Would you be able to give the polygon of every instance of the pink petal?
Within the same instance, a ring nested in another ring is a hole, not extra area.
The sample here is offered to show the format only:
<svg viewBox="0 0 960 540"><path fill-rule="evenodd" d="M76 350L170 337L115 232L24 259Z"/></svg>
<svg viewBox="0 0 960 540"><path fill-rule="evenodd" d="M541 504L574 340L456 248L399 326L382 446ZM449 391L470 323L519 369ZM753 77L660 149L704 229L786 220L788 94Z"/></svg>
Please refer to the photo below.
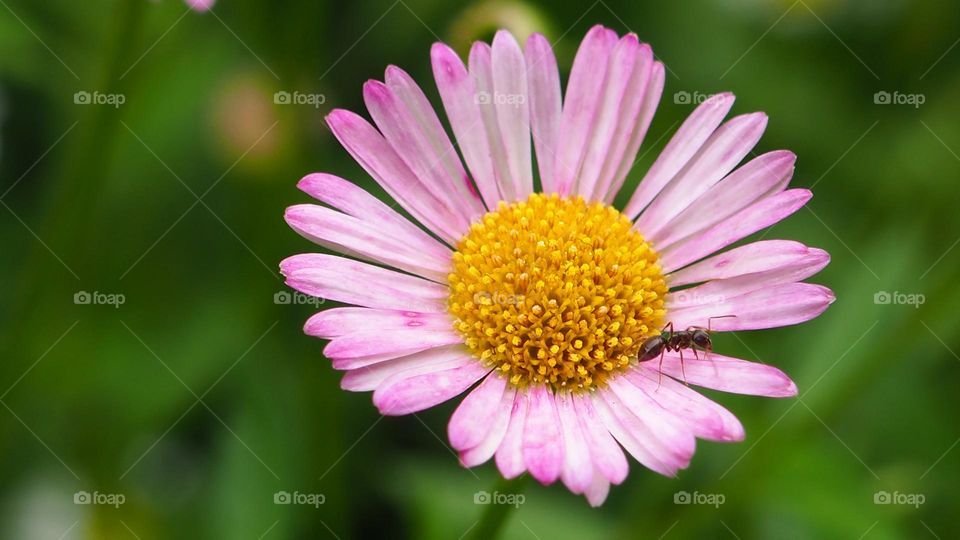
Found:
<svg viewBox="0 0 960 540"><path fill-rule="evenodd" d="M280 269L288 285L305 294L345 303L374 308L431 312L445 312L449 288L423 279L337 256L320 254L300 254L288 258L281 262Z"/></svg>
<svg viewBox="0 0 960 540"><path fill-rule="evenodd" d="M457 368L409 376L410 371L397 373L387 378L374 392L373 402L382 414L392 416L413 413L426 409L448 400L461 393L485 376L491 370L464 351L464 364Z"/></svg>
<svg viewBox="0 0 960 540"><path fill-rule="evenodd" d="M724 356L711 352L704 358L693 358L689 355L684 355L683 365L681 370L680 359L676 353L668 352L663 357L662 372L678 380L684 380L688 383L725 392L772 397L791 397L797 395L797 388L793 381L780 370L772 366ZM658 368L659 358L642 363L655 372Z"/></svg>
<svg viewBox="0 0 960 540"><path fill-rule="evenodd" d="M526 67L523 53L514 37L507 30L500 30L495 35L492 47L493 100L500 132L506 155L513 186L508 192L512 192L516 200L525 200L533 192L530 122Z"/></svg>
<svg viewBox="0 0 960 540"><path fill-rule="evenodd" d="M452 328L430 330L418 328L412 328L387 331L374 328L333 338L324 349L323 355L331 359L355 359L388 354L395 356L400 356L436 347L463 343L463 336Z"/></svg>
<svg viewBox="0 0 960 540"><path fill-rule="evenodd" d="M629 466L623 451L605 427L594 406L592 401L588 396L581 394L573 394L573 401L583 434L588 445L591 458L597 471L613 484L621 484L625 479L629 470Z"/></svg>
<svg viewBox="0 0 960 540"><path fill-rule="evenodd" d="M610 482L606 480L601 474L595 474L592 482L585 492L585 495L588 502L592 507L598 507L603 504L609 494L610 486Z"/></svg>
<svg viewBox="0 0 960 540"><path fill-rule="evenodd" d="M494 455L504 438L512 415L513 408L515 401L516 389L513 385L508 385L495 408L488 424L482 427L487 430L482 441L472 448L460 452L460 459L462 466L471 467L487 462Z"/></svg>
<svg viewBox="0 0 960 540"><path fill-rule="evenodd" d="M665 301L665 306L668 310L691 307L719 302L755 291L779 285L799 282L819 272L829 263L830 257L827 252L814 248L807 248L805 255L783 263L779 266L748 274L710 281L701 285L685 289L668 294Z"/></svg>
<svg viewBox="0 0 960 540"><path fill-rule="evenodd" d="M561 477L565 485L574 493L583 493L592 483L595 472L586 438L581 428L578 416L574 406L572 393L566 392L559 392L555 396L562 437L564 462Z"/></svg>
<svg viewBox="0 0 960 540"><path fill-rule="evenodd" d="M494 208L501 199L486 132L480 110L477 103L479 96L476 84L459 57L450 47L442 43L435 43L431 50L434 77L449 121L461 151L487 207Z"/></svg>
<svg viewBox="0 0 960 540"><path fill-rule="evenodd" d="M317 205L304 204L288 207L285 213L285 220L295 231L318 245L349 255L403 270L437 282L445 282L452 266L449 254L446 258L431 260L428 254L422 252L412 245L398 240L395 236L385 234L381 226Z"/></svg>
<svg viewBox="0 0 960 540"><path fill-rule="evenodd" d="M360 187L346 180L333 175L322 173L316 173L305 176L296 186L309 195L334 208L348 215L363 220L369 225L375 226L382 235L395 238L400 242L413 246L426 257L434 261L450 260L451 254L450 248L435 239L387 205Z"/></svg>
<svg viewBox="0 0 960 540"><path fill-rule="evenodd" d="M506 389L507 383L506 378L494 373L489 376L475 389L467 395L451 416L448 426L448 436L451 446L458 451L468 450L482 443L490 428L490 422L495 416Z"/></svg>
<svg viewBox="0 0 960 540"><path fill-rule="evenodd" d="M602 390L591 394L594 407L603 424L614 438L639 462L648 468L666 476L675 476L681 465L663 451L661 445L654 441L652 432L632 413L621 406L619 399L608 390Z"/></svg>
<svg viewBox="0 0 960 540"><path fill-rule="evenodd" d="M716 131L683 169L664 188L638 218L635 227L649 240L658 243L668 231L673 219L692 204L701 195L733 169L750 151L759 140L767 124L767 116L761 112L736 117L727 122Z"/></svg>
<svg viewBox="0 0 960 540"><path fill-rule="evenodd" d="M524 462L531 475L544 485L550 484L558 479L563 469L563 440L556 406L552 392L542 385L536 385L529 390L529 406L525 422L522 447Z"/></svg>
<svg viewBox="0 0 960 540"><path fill-rule="evenodd" d="M735 98L732 94L722 93L711 97L695 109L674 135L644 177L625 208L624 213L632 219L636 218L639 214L700 149L720 124L732 106Z"/></svg>
<svg viewBox="0 0 960 540"><path fill-rule="evenodd" d="M735 171L709 189L678 216L673 221L658 240L658 247L662 249L677 241L704 230L740 212L758 200L783 191L792 177L796 155L791 152L782 150L767 153L752 160Z"/></svg>
<svg viewBox="0 0 960 540"><path fill-rule="evenodd" d="M678 328L686 328L692 326L699 326L717 331L733 331L772 328L802 323L818 316L836 299L833 293L824 286L806 283L786 283L757 290L738 296L728 297L723 295L712 297L713 301L694 306L671 310L669 316L671 322Z"/></svg>
<svg viewBox="0 0 960 540"><path fill-rule="evenodd" d="M471 359L469 353L465 352L462 346L447 346L427 350L379 362L351 368L341 379L341 389L357 392L375 390L391 377L402 373L404 377L409 377L457 368L468 364Z"/></svg>
<svg viewBox="0 0 960 540"><path fill-rule="evenodd" d="M562 112L561 89L558 66L550 44L542 34L532 33L526 43L525 54L530 102L529 107L532 133L543 193L555 193L555 181L553 167Z"/></svg>
<svg viewBox="0 0 960 540"><path fill-rule="evenodd" d="M695 436L705 439L724 442L733 441L741 441L745 438L744 428L737 418L726 409L666 375L663 375L643 364L624 375L626 379L642 390L665 410L678 417L687 424Z"/></svg>
<svg viewBox="0 0 960 540"><path fill-rule="evenodd" d="M665 80L665 72L664 65L660 62L653 62L648 82L643 93L643 98L640 111L635 124L629 135L629 140L623 155L618 164L611 159L609 166L604 166L601 185L610 184L605 199L608 203L612 202L621 189L628 174L633 167L640 147L646 135L655 113L662 94ZM609 182L605 179L612 173L614 177Z"/></svg>
<svg viewBox="0 0 960 540"><path fill-rule="evenodd" d="M434 195L407 166L380 133L361 117L349 111L336 109L326 117L329 127L339 141L352 156L384 189L394 199L418 221L442 238L452 244L459 240L466 229L463 223L464 219L457 209L450 208L445 201Z"/></svg>
<svg viewBox="0 0 960 540"><path fill-rule="evenodd" d="M527 393L517 390L511 412L508 428L495 454L495 462L503 477L508 480L517 477L525 471L523 448L524 428L526 420L528 405Z"/></svg>
<svg viewBox="0 0 960 540"><path fill-rule="evenodd" d="M486 134L490 153L489 157L493 164L492 168L495 175L501 199L511 202L517 200L506 148L500 129L497 113L497 109L494 102L495 95L491 48L488 44L481 42L475 42L471 49L468 62L470 75L475 79L477 93L476 100Z"/></svg>
<svg viewBox="0 0 960 540"><path fill-rule="evenodd" d="M420 328L426 330L445 330L453 327L453 320L448 313L424 313L409 311L383 310L353 307L343 307L324 310L310 317L304 325L304 331L307 335L327 339L352 333L374 329L385 331Z"/></svg>
<svg viewBox="0 0 960 540"><path fill-rule="evenodd" d="M740 213L725 220L696 235L676 243L660 252L660 262L664 272L670 273L719 250L751 234L778 222L795 212L805 204L813 194L807 189L791 189L764 199L755 203Z"/></svg>
<svg viewBox="0 0 960 540"><path fill-rule="evenodd" d="M815 250L795 241L781 240L763 240L738 247L711 257L670 274L670 285L674 287L718 279L725 279L765 271L770 269L793 265L799 260L804 260Z"/></svg>
<svg viewBox="0 0 960 540"><path fill-rule="evenodd" d="M690 428L672 413L661 406L641 389L621 377L616 377L608 382L610 391L605 393L606 400L612 406L626 407L643 425L643 433L650 433L649 445L665 462L674 464L679 468L686 468L695 451L696 440Z"/></svg>
<svg viewBox="0 0 960 540"><path fill-rule="evenodd" d="M592 129L600 107L600 101L597 97L603 95L603 88L610 57L617 42L617 35L612 31L597 24L589 31L580 46L573 64L563 105L554 170L556 190L562 195L576 193L576 181L582 165L590 139Z"/></svg>
<svg viewBox="0 0 960 540"><path fill-rule="evenodd" d="M598 185L603 166L610 162L620 162L622 152L627 143L638 114L652 63L652 51L648 45L639 45L636 34L629 34L618 41L610 56L604 87L599 95L595 97L599 104L582 166L576 180L576 192L589 201L604 200L609 185Z"/></svg>

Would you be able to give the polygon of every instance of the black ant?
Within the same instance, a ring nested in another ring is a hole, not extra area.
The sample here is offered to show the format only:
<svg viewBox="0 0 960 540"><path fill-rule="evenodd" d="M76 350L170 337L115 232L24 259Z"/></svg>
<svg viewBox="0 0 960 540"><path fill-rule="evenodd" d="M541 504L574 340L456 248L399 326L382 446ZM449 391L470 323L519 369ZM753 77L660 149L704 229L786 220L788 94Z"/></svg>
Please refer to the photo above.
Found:
<svg viewBox="0 0 960 540"><path fill-rule="evenodd" d="M646 339L640 346L637 356L639 362L647 361L659 356L660 360L658 367L659 377L657 390L662 382L662 367L663 357L666 351L679 352L681 370L685 385L686 381L683 360L683 349L692 349L695 358L699 359L697 354L698 350L708 353L712 351L712 340L710 336L710 326L713 319L717 318L734 317L734 314L720 317L712 317L708 319L708 328L693 326L681 331L675 331L672 321L665 325L660 334Z"/></svg>

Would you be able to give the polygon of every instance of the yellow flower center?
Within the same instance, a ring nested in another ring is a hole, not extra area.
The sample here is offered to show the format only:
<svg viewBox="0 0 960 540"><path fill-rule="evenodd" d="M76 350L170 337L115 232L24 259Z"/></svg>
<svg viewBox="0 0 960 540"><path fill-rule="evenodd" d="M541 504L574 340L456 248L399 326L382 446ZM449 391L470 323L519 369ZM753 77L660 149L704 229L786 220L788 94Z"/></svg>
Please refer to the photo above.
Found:
<svg viewBox="0 0 960 540"><path fill-rule="evenodd" d="M533 194L525 201L508 204L501 202L497 209L484 215L458 243L450 276L449 312L455 317L455 328L464 336L466 345L480 360L520 387L546 383L554 389L585 390L601 386L612 376L627 369L644 339L659 334L665 313L663 300L668 290L653 248L632 226L632 222L617 210L601 203L587 203L581 198L562 198L556 195Z"/></svg>

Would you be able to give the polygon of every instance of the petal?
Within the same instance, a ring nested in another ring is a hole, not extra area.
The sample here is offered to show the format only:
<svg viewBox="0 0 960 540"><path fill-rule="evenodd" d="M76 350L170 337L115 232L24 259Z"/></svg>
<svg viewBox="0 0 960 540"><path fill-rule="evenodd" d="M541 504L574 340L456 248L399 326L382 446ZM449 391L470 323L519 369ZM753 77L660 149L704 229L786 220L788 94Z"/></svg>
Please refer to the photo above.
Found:
<svg viewBox="0 0 960 540"><path fill-rule="evenodd" d="M779 285L799 282L819 272L829 263L830 257L827 252L814 248L807 248L805 255L766 270L723 279L712 280L701 285L670 293L666 297L664 306L668 309L676 309L714 303L755 291Z"/></svg>
<svg viewBox="0 0 960 540"><path fill-rule="evenodd" d="M601 184L610 184L605 199L608 203L612 202L621 189L628 174L633 167L640 147L646 135L655 113L663 91L665 79L665 68L661 62L653 62L647 85L643 91L643 99L638 117L629 135L629 140L623 155L618 164L612 160L604 167L602 176L605 180L611 173L613 176L612 181L603 180Z"/></svg>
<svg viewBox="0 0 960 540"><path fill-rule="evenodd" d="M624 213L632 219L636 218L640 213L697 152L720 124L732 106L735 98L731 93L716 94L703 103L687 118L657 158L641 182L625 208Z"/></svg>
<svg viewBox="0 0 960 540"><path fill-rule="evenodd" d="M409 311L385 310L351 307L343 307L324 310L310 317L304 325L304 331L307 335L327 339L352 333L372 329L378 329L384 331L419 328L427 330L440 330L453 328L453 320L448 313L424 313Z"/></svg>
<svg viewBox="0 0 960 540"><path fill-rule="evenodd" d="M447 287L423 279L337 256L320 254L300 254L288 258L281 262L280 269L288 285L306 294L340 302L373 308L430 312L446 312Z"/></svg>
<svg viewBox="0 0 960 540"><path fill-rule="evenodd" d="M461 151L487 207L494 208L501 199L486 131L478 104L479 94L474 78L470 75L458 55L448 46L442 43L435 43L431 50L434 77L449 121Z"/></svg>
<svg viewBox="0 0 960 540"><path fill-rule="evenodd" d="M563 105L557 152L554 165L555 185L558 192L562 195L576 193L576 181L584 159L601 100L596 98L602 94L610 56L617 42L617 36L613 31L598 25L590 29L582 42L574 60Z"/></svg>
<svg viewBox="0 0 960 540"><path fill-rule="evenodd" d="M702 261L670 274L670 285L674 287L718 279L725 279L793 265L799 260L806 259L815 248L810 248L798 242L785 240L763 240L738 247L703 260Z"/></svg>
<svg viewBox="0 0 960 540"><path fill-rule="evenodd" d="M636 228L652 241L658 243L667 232L673 219L692 204L697 198L727 174L749 153L759 140L767 124L767 116L762 113L753 113L735 117L718 128L697 153L687 164L664 188L642 213L636 223Z"/></svg>
<svg viewBox="0 0 960 540"><path fill-rule="evenodd" d="M563 440L556 406L552 392L542 385L531 387L529 394L529 406L524 426L523 435L522 452L525 464L531 475L544 485L550 484L558 479L563 469Z"/></svg>
<svg viewBox="0 0 960 540"><path fill-rule="evenodd" d="M391 377L402 373L404 377L409 377L457 368L468 364L469 356L461 346L447 346L427 350L379 362L351 368L341 379L341 389L357 392L375 390Z"/></svg>
<svg viewBox="0 0 960 540"><path fill-rule="evenodd" d="M572 393L567 392L559 392L555 396L563 445L563 467L561 476L565 485L574 493L582 493L589 488L593 481L595 471L586 438L581 428L577 413L574 406ZM595 474L601 474L598 470Z"/></svg>
<svg viewBox="0 0 960 540"><path fill-rule="evenodd" d="M505 378L496 374L492 374L484 379L480 385L467 395L451 416L448 426L448 436L451 446L458 451L462 451L475 447L483 441L490 428L490 421L495 416L506 389L507 382Z"/></svg>
<svg viewBox="0 0 960 540"><path fill-rule="evenodd" d="M806 283L787 283L768 287L733 297L720 296L712 297L712 301L693 306L671 310L669 316L672 323L679 329L694 326L709 328L714 331L733 331L763 329L799 324L819 316L835 300L835 296L828 288L818 285Z"/></svg>
<svg viewBox="0 0 960 540"><path fill-rule="evenodd" d="M494 456L505 436L510 421L515 400L516 390L514 386L508 385L494 411L492 417L487 425L482 426L486 431L482 441L472 448L460 452L460 459L462 466L471 467L484 463Z"/></svg>
<svg viewBox="0 0 960 540"><path fill-rule="evenodd" d="M309 195L346 214L365 221L369 225L376 226L378 231L385 236L393 237L400 241L414 246L431 260L446 260L451 256L451 249L435 239L387 205L360 187L340 177L323 173L316 173L305 176L296 186Z"/></svg>
<svg viewBox="0 0 960 540"><path fill-rule="evenodd" d="M557 61L548 40L542 34L532 33L526 42L525 55L530 103L529 108L531 127L543 193L555 193L555 180L553 170L562 112L561 88Z"/></svg>
<svg viewBox="0 0 960 540"><path fill-rule="evenodd" d="M684 380L688 383L725 392L772 397L791 397L797 395L797 388L793 381L779 369L768 365L720 355L711 352L704 358L691 358L685 355L682 368L678 353L668 352L663 356L662 372L678 380ZM659 358L640 364L656 371L659 367Z"/></svg>
<svg viewBox="0 0 960 540"><path fill-rule="evenodd" d="M611 435L639 462L648 468L666 476L675 476L680 464L673 463L671 458L665 454L657 443L653 439L652 433L645 425L630 412L621 407L617 397L607 390L602 390L591 395L595 409L604 426L608 429Z"/></svg>
<svg viewBox="0 0 960 540"><path fill-rule="evenodd" d="M528 406L527 394L519 390L515 395L515 399L512 406L508 427L502 440L495 453L495 461L499 470L505 479L511 479L517 477L525 471L523 448L523 435Z"/></svg>
<svg viewBox="0 0 960 540"><path fill-rule="evenodd" d="M650 445L665 462L676 464L677 468L686 468L695 451L696 440L689 427L672 413L661 406L642 390L621 377L616 377L608 382L611 392L606 392L606 399L611 406L626 407L644 426L644 433L650 433Z"/></svg>
<svg viewBox="0 0 960 540"><path fill-rule="evenodd" d="M591 458L596 469L608 480L614 484L621 484L625 479L629 470L629 466L623 451L605 427L594 406L592 401L588 396L581 394L573 394L573 401L583 434L588 445Z"/></svg>
<svg viewBox="0 0 960 540"><path fill-rule="evenodd" d="M576 182L576 192L589 201L603 200L609 186L599 184L602 166L612 161L619 162L632 130L620 127L627 124L632 128L638 114L652 63L652 52L649 46L639 44L637 36L631 33L620 39L610 56L606 74L606 80L600 94L595 98L599 103L583 163ZM619 154L614 150L619 147Z"/></svg>
<svg viewBox="0 0 960 540"><path fill-rule="evenodd" d="M592 482L589 488L585 491L585 495L589 504L593 507L598 507L603 504L609 494L610 486L610 482L606 480L601 474L595 474Z"/></svg>
<svg viewBox="0 0 960 540"><path fill-rule="evenodd" d="M669 376L664 376L644 363L626 373L625 378L644 392L664 409L684 421L696 437L722 442L741 441L745 438L744 428L737 418L725 408L678 382Z"/></svg>
<svg viewBox="0 0 960 540"><path fill-rule="evenodd" d="M437 197L407 166L381 134L363 118L349 111L337 108L326 117L328 125L336 137L352 156L384 189L394 199L418 221L443 239L452 244L459 240L466 229L463 225L464 218L457 210L450 208L444 200Z"/></svg>
<svg viewBox="0 0 960 540"><path fill-rule="evenodd" d="M469 57L469 71L475 82L477 90L476 102L481 114L483 126L486 133L492 166L501 198L507 201L515 201L517 197L513 190L514 183L510 173L510 167L503 138L501 135L496 107L494 103L495 92L493 80L492 51L488 44L481 42L475 42L471 49Z"/></svg>
<svg viewBox="0 0 960 540"><path fill-rule="evenodd" d="M492 50L493 102L512 182L512 188L505 191L513 194L515 200L524 200L533 192L530 122L526 67L523 53L514 37L507 30L499 30L493 40Z"/></svg>
<svg viewBox="0 0 960 540"><path fill-rule="evenodd" d="M428 254L423 253L412 244L400 241L393 236L385 234L381 227L334 210L316 205L304 204L288 207L285 213L285 220L295 231L318 245L349 255L379 263L406 271L434 281L445 282L451 268L450 254L444 259L431 259Z"/></svg>
<svg viewBox="0 0 960 540"><path fill-rule="evenodd" d="M797 211L811 198L812 193L805 189L791 189L764 199L755 203L737 215L732 216L702 232L672 245L660 252L660 262L664 272L670 273L719 250L745 237L780 221Z"/></svg>
<svg viewBox="0 0 960 540"><path fill-rule="evenodd" d="M333 338L324 349L323 355L331 359L355 359L388 354L395 356L400 356L436 347L463 343L463 336L451 328L430 330L418 328L403 329L388 331L373 328Z"/></svg>
<svg viewBox="0 0 960 540"><path fill-rule="evenodd" d="M484 377L491 370L463 350L464 363L456 368L410 376L411 371L400 372L390 376L379 385L373 395L373 402L383 415L402 415L417 412L431 407L455 397Z"/></svg>
<svg viewBox="0 0 960 540"><path fill-rule="evenodd" d="M704 230L740 212L758 200L783 191L792 177L796 155L791 152L782 150L767 153L752 160L732 173L709 189L672 221L668 229L664 231L658 241L658 245L661 250L677 241Z"/></svg>
<svg viewBox="0 0 960 540"><path fill-rule="evenodd" d="M441 200L452 213L459 230L465 231L471 220L483 213L479 199L468 194L463 184L466 174L459 162L457 155L444 134L440 134L449 148L449 152L444 149L442 143L433 140L441 136L432 137L424 123L419 122L402 98L390 86L371 79L364 84L363 93L366 106L376 125L396 153L427 190ZM458 160L456 165L445 165L454 159Z"/></svg>

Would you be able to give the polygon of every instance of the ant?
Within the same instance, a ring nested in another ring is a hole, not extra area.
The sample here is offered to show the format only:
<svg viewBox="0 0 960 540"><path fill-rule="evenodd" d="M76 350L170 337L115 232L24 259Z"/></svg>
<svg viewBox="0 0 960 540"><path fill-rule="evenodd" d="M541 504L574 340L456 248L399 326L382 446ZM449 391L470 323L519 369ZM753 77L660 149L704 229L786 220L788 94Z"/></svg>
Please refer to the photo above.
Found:
<svg viewBox="0 0 960 540"><path fill-rule="evenodd" d="M658 390L662 381L662 367L663 357L666 351L679 352L681 370L685 385L686 381L683 360L683 349L692 349L695 358L699 359L697 354L698 350L708 353L712 351L712 340L710 336L710 327L712 320L718 318L735 317L733 314L719 317L709 317L708 322L708 328L693 326L681 331L675 331L672 321L663 327L659 335L648 338L641 344L637 356L639 362L647 361L659 356L660 358L658 369L659 375Z"/></svg>

